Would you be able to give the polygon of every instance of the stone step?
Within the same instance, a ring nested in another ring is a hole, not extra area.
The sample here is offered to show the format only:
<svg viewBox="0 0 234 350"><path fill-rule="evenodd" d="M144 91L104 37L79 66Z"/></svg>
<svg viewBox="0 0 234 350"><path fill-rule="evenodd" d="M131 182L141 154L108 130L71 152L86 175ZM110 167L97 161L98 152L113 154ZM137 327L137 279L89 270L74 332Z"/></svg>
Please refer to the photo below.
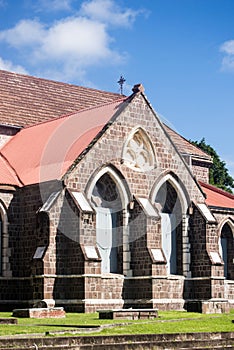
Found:
<svg viewBox="0 0 234 350"><path fill-rule="evenodd" d="M65 349L74 350L134 350L143 350L141 349L148 350L164 350L173 350L178 349L183 350L187 350L191 349L196 350L204 350L211 349L215 350L222 349L234 349L234 340L227 340L229 341L224 340L214 341L183 341L165 342L161 341L151 342L124 343L112 344L102 344L74 345L66 346L62 345L46 346L35 347L37 346L23 347L17 348L17 350L67 350ZM9 347L5 348L0 347L0 350L9 350Z"/></svg>
<svg viewBox="0 0 234 350"><path fill-rule="evenodd" d="M192 334L158 335L149 336L145 335L136 335L135 337L121 336L110 336L104 337L100 336L82 337L65 337L25 338L15 338L1 339L0 346L0 350L8 350L12 349L23 350L92 350L151 350L173 350L178 349L183 350L194 349L192 350L223 349L234 349L234 333L224 333L220 334L204 333L202 334Z"/></svg>
<svg viewBox="0 0 234 350"><path fill-rule="evenodd" d="M80 345L68 346L58 345L60 346L53 345L55 346L42 346L34 347L36 346L24 347L16 347L18 348L12 347L1 347L0 350L34 350L68 350L80 350Z"/></svg>
<svg viewBox="0 0 234 350"><path fill-rule="evenodd" d="M184 350L191 349L195 350L195 349L199 350L208 349L234 349L234 339L224 339L220 340L197 340L175 341L163 341L139 342L132 343L104 344L98 344L80 345L79 350L139 350L146 350L150 349L155 350L173 350L177 349Z"/></svg>
<svg viewBox="0 0 234 350"><path fill-rule="evenodd" d="M216 345L208 346L204 345L202 346L196 347L190 346L192 347L178 348L181 350L191 350L189 349L198 350L206 350L208 349L217 350L230 349L228 350L234 349L234 346L232 345L228 345L222 346L224 345L218 346L220 345L214 346ZM167 349L170 350L172 349ZM173 349L175 349L174 347Z"/></svg>

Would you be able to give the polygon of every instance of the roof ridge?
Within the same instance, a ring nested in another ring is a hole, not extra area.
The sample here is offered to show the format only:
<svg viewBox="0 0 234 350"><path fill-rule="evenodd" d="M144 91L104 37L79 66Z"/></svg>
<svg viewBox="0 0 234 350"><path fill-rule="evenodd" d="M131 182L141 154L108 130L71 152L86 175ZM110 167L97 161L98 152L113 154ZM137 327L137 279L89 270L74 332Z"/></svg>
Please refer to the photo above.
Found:
<svg viewBox="0 0 234 350"><path fill-rule="evenodd" d="M9 74L9 75L20 76L27 78L34 79L42 81L49 82L61 85L70 86L82 89L95 91L98 92L103 92L111 95L111 94L119 96L121 96L122 95L116 92L111 92L104 90L93 88L88 87L74 84L70 83L63 82L56 80L45 78L43 78L28 74L19 73L6 70L0 69L0 72L3 72Z"/></svg>
<svg viewBox="0 0 234 350"><path fill-rule="evenodd" d="M223 195L229 198L234 200L234 194L232 194L228 192L213 185L199 181L200 185L207 188L213 191Z"/></svg>

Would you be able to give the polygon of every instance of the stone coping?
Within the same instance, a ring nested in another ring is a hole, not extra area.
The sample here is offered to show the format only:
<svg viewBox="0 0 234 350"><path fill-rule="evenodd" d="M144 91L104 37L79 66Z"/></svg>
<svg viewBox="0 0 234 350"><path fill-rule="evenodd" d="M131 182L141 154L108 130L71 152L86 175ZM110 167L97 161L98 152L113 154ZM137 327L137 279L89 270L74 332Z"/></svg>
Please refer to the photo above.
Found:
<svg viewBox="0 0 234 350"><path fill-rule="evenodd" d="M145 343L145 349L148 341L149 347L151 343L159 341L159 342L164 341L164 345L168 346L168 342L178 342L186 340L190 342L194 340L208 340L206 341L214 340L217 346L221 340L234 340L234 332L206 332L204 333L194 333L152 334L143 334L121 335L103 336L105 335L87 336L68 336L51 337L38 335L38 336L27 334L28 335L2 336L0 338L0 348L3 347L11 349L23 348L35 348L35 343L40 350L40 347L51 349L53 347L60 349L68 349L75 346L78 348L82 346L95 345L93 344L100 345L104 348L106 344L111 346L117 343L121 345L120 349L127 348L127 344L133 343L134 349L137 349L137 345L134 344L141 341ZM173 348L181 349L182 348L173 346ZM190 345L189 348L193 348Z"/></svg>
<svg viewBox="0 0 234 350"><path fill-rule="evenodd" d="M128 308L124 309L109 309L97 310L98 313L103 312L154 312L159 310L156 308L137 308L139 309L133 308L135 309L131 308Z"/></svg>
<svg viewBox="0 0 234 350"><path fill-rule="evenodd" d="M100 310L96 310L99 314L99 319L128 319L133 320L144 319L148 319L157 318L158 316L158 309L151 308L145 309L134 309L128 308L130 309L120 309Z"/></svg>
<svg viewBox="0 0 234 350"><path fill-rule="evenodd" d="M53 311L51 310L56 311L57 309L57 311L65 309L62 307L49 307L47 308L26 308L18 309L14 309L13 312L18 311L26 311L24 310L37 311L35 310L40 311L46 311L44 310Z"/></svg>
<svg viewBox="0 0 234 350"><path fill-rule="evenodd" d="M52 307L50 308L38 308L14 309L12 315L13 317L24 318L64 318L66 314L63 307Z"/></svg>

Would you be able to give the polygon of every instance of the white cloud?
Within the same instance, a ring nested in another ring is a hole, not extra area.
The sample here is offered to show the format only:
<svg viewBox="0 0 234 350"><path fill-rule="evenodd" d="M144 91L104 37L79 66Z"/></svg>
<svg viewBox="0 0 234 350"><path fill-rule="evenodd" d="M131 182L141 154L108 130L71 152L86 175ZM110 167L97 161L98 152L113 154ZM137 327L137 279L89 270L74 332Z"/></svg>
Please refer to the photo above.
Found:
<svg viewBox="0 0 234 350"><path fill-rule="evenodd" d="M118 57L118 54L109 48L109 44L111 40L106 30L105 26L101 23L92 21L85 18L78 17L76 18L69 18L63 21L58 22L53 26L49 28L39 50L39 55L48 59L77 60L84 65L97 62L98 60L108 58Z"/></svg>
<svg viewBox="0 0 234 350"><path fill-rule="evenodd" d="M22 20L14 28L0 32L0 40L4 41L14 48L21 49L27 47L30 49L30 59L36 64L41 61L54 62L64 62L65 66L67 62L87 66L91 64L95 64L102 60L110 59L115 62L121 59L118 53L110 48L110 43L112 40L108 33L105 24L82 17L69 17L64 20L56 22L47 29L44 25L36 20Z"/></svg>
<svg viewBox="0 0 234 350"><path fill-rule="evenodd" d="M6 60L3 60L0 56L0 68L1 70L5 70L15 72L17 73L28 74L26 70L21 66L19 65L15 65L11 62Z"/></svg>
<svg viewBox="0 0 234 350"><path fill-rule="evenodd" d="M230 40L223 43L220 48L220 51L224 53L226 55L223 57L222 64L222 68L223 70L234 71L234 40Z"/></svg>
<svg viewBox="0 0 234 350"><path fill-rule="evenodd" d="M227 54L229 54L233 55L234 53L234 40L230 40L225 42L221 45L220 50Z"/></svg>
<svg viewBox="0 0 234 350"><path fill-rule="evenodd" d="M123 9L119 6L112 0L93 0L91 1L87 1L82 4L81 9L81 14L87 16L92 19L105 23L108 23L113 25L122 26L126 27L132 24L141 11L137 11L127 8L128 9Z"/></svg>
<svg viewBox="0 0 234 350"><path fill-rule="evenodd" d="M19 49L25 46L31 47L32 51L32 55L38 59L49 60L53 59L62 60L71 60L72 58L77 59L85 65L89 64L90 62L94 63L101 58L118 58L119 56L115 51L110 49L110 43L112 40L108 33L104 24L80 17L75 18L69 18L58 22L46 29L41 23L35 20L24 20L18 23L14 28L0 32L0 40L6 42L11 46Z"/></svg>
<svg viewBox="0 0 234 350"><path fill-rule="evenodd" d="M92 0L83 2L77 15L72 17L66 17L49 24L42 23L39 19L24 19L20 21L13 27L6 30L0 31L0 42L5 43L18 51L18 55L35 71L40 72L41 76L48 75L48 71L54 76L63 73L63 77L66 76L66 80L74 79L85 76L85 72L89 66L104 64L111 65L124 62L126 58L126 54L120 53L114 48L115 41L109 30L111 23L125 28L133 23L139 13L140 12L129 9L120 8L114 0ZM50 0L47 6L53 6L59 8L71 6L72 0ZM47 3L43 0L40 0L40 3Z"/></svg>
<svg viewBox="0 0 234 350"><path fill-rule="evenodd" d="M42 24L36 20L21 20L16 26L10 29L6 30L0 32L0 40L3 41L7 42L10 46L17 48L24 46L34 46L41 42L46 34L43 24Z"/></svg>

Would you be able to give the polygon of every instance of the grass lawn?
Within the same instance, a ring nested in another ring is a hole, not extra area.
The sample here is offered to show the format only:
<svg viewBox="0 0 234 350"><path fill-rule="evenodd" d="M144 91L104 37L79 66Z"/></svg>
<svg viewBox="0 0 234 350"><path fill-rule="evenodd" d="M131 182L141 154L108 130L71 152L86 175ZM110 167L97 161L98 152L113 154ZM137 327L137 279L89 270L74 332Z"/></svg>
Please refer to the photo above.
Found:
<svg viewBox="0 0 234 350"><path fill-rule="evenodd" d="M196 313L179 312L173 311L167 312L159 311L159 318L152 320L140 320L136 321L122 320L98 320L98 313L87 314L71 313L67 313L65 319L38 319L18 318L18 325L4 325L0 324L0 336L5 336L21 334L35 334L40 333L45 335L46 332L50 332L54 335L54 332L61 332L62 335L66 334L67 335L71 334L74 335L73 331L80 332L76 335L106 335L129 334L175 333L194 332L227 332L234 331L234 323L231 322L234 318L234 309L228 314L219 314L207 315ZM88 333L83 330L78 330L78 326L89 326L112 325L112 327L107 328L103 328L99 331ZM0 313L0 318L7 317L11 317L11 313L5 313Z"/></svg>

